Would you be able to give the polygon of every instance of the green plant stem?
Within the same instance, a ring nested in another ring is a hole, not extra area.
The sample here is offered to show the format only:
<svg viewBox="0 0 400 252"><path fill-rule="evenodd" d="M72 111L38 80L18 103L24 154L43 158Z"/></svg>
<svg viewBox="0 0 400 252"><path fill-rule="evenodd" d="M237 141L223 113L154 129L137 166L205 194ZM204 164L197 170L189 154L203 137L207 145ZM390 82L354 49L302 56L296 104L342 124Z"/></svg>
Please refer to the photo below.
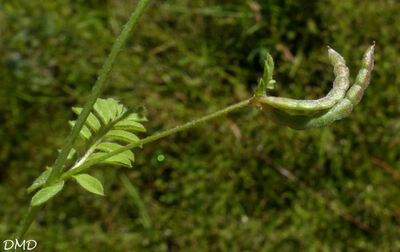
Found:
<svg viewBox="0 0 400 252"><path fill-rule="evenodd" d="M65 143L59 155L54 164L53 169L47 182L47 184L52 184L58 179L62 172L69 153L71 149L74 142L79 135L79 133L83 126L103 88L105 81L107 80L113 65L117 56L121 50L125 43L131 31L137 22L138 18L140 17L143 12L149 1L150 0L141 0L127 22L124 26L120 34L116 40L103 66L100 74L94 85L86 103L84 106L82 111L78 117L74 126L71 132L67 138Z"/></svg>
<svg viewBox="0 0 400 252"><path fill-rule="evenodd" d="M77 174L90 167L111 157L125 151L157 140L168 136L175 133L183 131L196 126L202 123L212 119L226 114L233 111L249 105L254 98L250 98L243 101L237 103L215 112L197 119L191 121L186 123L150 136L142 139L136 142L129 144L114 151L108 153L98 158L92 159L81 165L69 170L62 175L60 179L65 180L73 175Z"/></svg>
<svg viewBox="0 0 400 252"><path fill-rule="evenodd" d="M125 174L121 174L120 176L120 180L130 196L131 196L136 207L138 208L140 217L141 220L143 225L146 229L150 229L152 227L152 223L150 218L143 201L141 199L138 191Z"/></svg>
<svg viewBox="0 0 400 252"><path fill-rule="evenodd" d="M16 237L18 239L22 239L24 235L29 228L32 223L35 219L38 213L42 206L29 206L29 208L25 215L23 220L20 226L19 227Z"/></svg>
<svg viewBox="0 0 400 252"><path fill-rule="evenodd" d="M67 138L63 146L59 155L54 163L53 168L46 185L50 185L57 181L62 173L69 153L84 124L103 88L105 83L108 78L113 65L117 56L126 42L132 30L148 4L150 0L140 0L140 1L124 26L120 34L116 40L103 66L100 74L94 85L86 103L84 106L82 111L78 117L75 124ZM29 207L28 211L17 232L17 238L21 240L35 218L40 208L41 207Z"/></svg>

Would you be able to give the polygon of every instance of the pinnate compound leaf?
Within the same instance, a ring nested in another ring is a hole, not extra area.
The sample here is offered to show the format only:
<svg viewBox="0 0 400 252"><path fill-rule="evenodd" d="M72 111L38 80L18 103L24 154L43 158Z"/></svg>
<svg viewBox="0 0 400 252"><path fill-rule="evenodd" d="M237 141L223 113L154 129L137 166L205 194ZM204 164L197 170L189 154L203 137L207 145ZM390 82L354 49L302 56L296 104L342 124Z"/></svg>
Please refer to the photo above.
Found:
<svg viewBox="0 0 400 252"><path fill-rule="evenodd" d="M48 178L49 178L52 168L48 167L45 168L47 169L38 176L31 185L32 186L28 187L27 192L30 193L35 190L41 187L46 183Z"/></svg>
<svg viewBox="0 0 400 252"><path fill-rule="evenodd" d="M31 206L38 206L44 203L55 196L56 194L62 190L64 185L64 181L61 181L53 185L43 188L36 193L32 198L31 202Z"/></svg>
<svg viewBox="0 0 400 252"><path fill-rule="evenodd" d="M83 187L83 188L92 193L99 195L104 196L104 190L101 182L96 178L90 175L86 174L79 174L72 177Z"/></svg>
<svg viewBox="0 0 400 252"><path fill-rule="evenodd" d="M85 125L81 130L80 135L87 143L96 146L85 146L94 150L87 158L87 160L94 159L123 147L125 143L132 143L141 140L134 132L146 132L145 127L139 122L144 122L148 119L143 115L144 107L138 107L132 110L126 108L116 100L111 98L105 99L98 98L91 113L85 123ZM128 167L132 167L132 163L134 162L134 153L130 150L126 150L101 162L104 163ZM78 115L82 112L82 108L78 107L74 107L73 112ZM69 123L73 126L76 121L72 121ZM78 153L85 153L82 150L78 150Z"/></svg>

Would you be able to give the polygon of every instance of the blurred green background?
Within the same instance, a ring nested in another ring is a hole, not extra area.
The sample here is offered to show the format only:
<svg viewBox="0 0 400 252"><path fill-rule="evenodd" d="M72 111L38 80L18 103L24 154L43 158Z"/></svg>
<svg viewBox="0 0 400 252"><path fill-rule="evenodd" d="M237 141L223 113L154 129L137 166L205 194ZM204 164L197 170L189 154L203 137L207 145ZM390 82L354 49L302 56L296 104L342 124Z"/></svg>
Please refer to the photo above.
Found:
<svg viewBox="0 0 400 252"><path fill-rule="evenodd" d="M57 197L48 204L28 233L26 238L38 241L37 251L400 251L400 79L400 4L394 0L367 1L250 0L153 0L119 58L102 97L116 97L128 106L144 105L147 109L148 134L180 124L251 96L262 73L262 60L265 52L271 52L276 62L275 77L278 83L275 95L299 98L316 98L325 94L332 86L333 74L327 56L327 44L341 53L348 62L353 80L360 66L362 54L372 42L376 41L376 67L364 98L349 118L337 122L327 128L298 131L276 125L255 108L247 108L193 129L147 145L136 152L137 162L132 170L106 166L91 172L105 183L106 197L102 198L89 193L72 183ZM1 0L0 8L0 240L9 239L30 202L24 188L49 165L53 162L69 130L67 121L74 118L70 108L84 103L112 44L137 1L109 0ZM145 209L129 193L118 176L125 173L139 193ZM157 159L159 154L166 157L161 163Z"/></svg>

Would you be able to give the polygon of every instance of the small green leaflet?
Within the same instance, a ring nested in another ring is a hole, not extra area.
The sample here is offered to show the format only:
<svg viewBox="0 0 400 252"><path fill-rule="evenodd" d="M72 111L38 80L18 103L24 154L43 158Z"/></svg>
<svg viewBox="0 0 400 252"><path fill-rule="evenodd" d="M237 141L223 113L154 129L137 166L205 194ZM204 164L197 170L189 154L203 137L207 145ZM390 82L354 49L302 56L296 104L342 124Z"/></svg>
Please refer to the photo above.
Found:
<svg viewBox="0 0 400 252"><path fill-rule="evenodd" d="M274 88L276 81L273 79L274 63L272 56L268 53L266 56L266 59L264 63L264 71L263 78L259 80L258 86L256 90L256 96L262 97L267 95L267 89L274 89Z"/></svg>
<svg viewBox="0 0 400 252"><path fill-rule="evenodd" d="M36 193L32 198L31 202L31 206L38 206L44 203L53 197L59 192L63 189L64 183L64 181L61 181L53 185L43 188Z"/></svg>
<svg viewBox="0 0 400 252"><path fill-rule="evenodd" d="M101 162L103 163L126 167L131 168L132 166L131 162L133 162L133 160L131 160L121 153L116 155L115 155ZM106 154L107 153L101 152L96 152L89 157L89 160L98 158ZM133 156L133 153L132 154Z"/></svg>
<svg viewBox="0 0 400 252"><path fill-rule="evenodd" d="M90 130L87 128L89 127L83 126L80 132L80 136L87 140L91 138L92 135ZM73 127L74 127L74 126L76 122L77 121L69 121L70 126Z"/></svg>
<svg viewBox="0 0 400 252"><path fill-rule="evenodd" d="M100 181L94 177L90 175L86 174L79 174L79 175L72 176L83 188L92 193L99 195L104 196L104 190L102 185Z"/></svg>
<svg viewBox="0 0 400 252"><path fill-rule="evenodd" d="M105 136L113 139L123 141L129 143L135 142L139 141L139 138L134 134L127 131L121 130L110 130Z"/></svg>
<svg viewBox="0 0 400 252"><path fill-rule="evenodd" d="M115 129L125 130L129 130L142 132L146 132L146 130L143 125L139 123L132 120L128 121L129 120L125 120L117 122L114 126Z"/></svg>
<svg viewBox="0 0 400 252"><path fill-rule="evenodd" d="M86 122L89 127L94 131L97 132L101 127L101 125L99 121L94 115L93 113L90 113L88 117ZM72 109L75 114L79 115L83 109L79 107L73 107Z"/></svg>
<svg viewBox="0 0 400 252"><path fill-rule="evenodd" d="M110 109L110 107L107 101L107 100L102 99L98 98L94 106L94 109L97 114L100 118L104 124L108 124L114 118ZM110 105L112 105L111 103Z"/></svg>
<svg viewBox="0 0 400 252"><path fill-rule="evenodd" d="M40 175L35 180L32 184L27 190L28 193L30 193L37 189L41 187L45 184L47 180L50 175L52 169L50 167L46 167L46 170Z"/></svg>
<svg viewBox="0 0 400 252"><path fill-rule="evenodd" d="M134 155L131 150L128 150L113 156L114 157L109 158L104 161L110 163L114 162L121 163L119 164L125 166L129 167L132 167L131 162L135 162ZM99 144L96 148L97 149L106 152L111 152L116 150L122 147L123 146L116 143L106 142L104 142ZM96 158L107 153L94 153L96 154L100 154L96 156Z"/></svg>

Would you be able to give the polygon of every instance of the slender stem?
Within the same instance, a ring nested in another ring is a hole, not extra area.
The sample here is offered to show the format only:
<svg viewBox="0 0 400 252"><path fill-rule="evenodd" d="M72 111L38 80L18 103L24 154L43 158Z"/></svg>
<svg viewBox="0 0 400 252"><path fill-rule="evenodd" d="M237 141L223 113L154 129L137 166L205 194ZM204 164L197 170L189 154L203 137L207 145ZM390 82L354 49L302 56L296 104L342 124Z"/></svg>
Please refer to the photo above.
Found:
<svg viewBox="0 0 400 252"><path fill-rule="evenodd" d="M69 170L62 175L60 179L64 180L90 167L111 157L125 151L157 140L168 136L175 133L183 131L196 126L202 123L217 117L224 115L228 113L246 106L250 104L253 99L254 98L250 98L245 100L227 107L218 111L186 123L150 136L133 143L127 145L118 149L108 153L102 156L88 161L82 165Z"/></svg>
<svg viewBox="0 0 400 252"><path fill-rule="evenodd" d="M121 181L128 193L132 198L133 199L133 203L135 204L139 211L140 218L144 227L147 229L150 229L152 225L151 220L144 204L144 203L141 198L138 191L125 174L120 174L120 179Z"/></svg>
<svg viewBox="0 0 400 252"><path fill-rule="evenodd" d="M60 153L53 166L53 168L46 185L50 185L59 179L62 173L69 153L84 124L92 109L94 104L101 92L113 66L117 56L126 42L132 30L148 4L150 0L140 0L140 1L124 26L120 34L113 45L111 51L103 65L101 72L93 87L86 103L75 124L67 138L62 148ZM23 221L19 227L17 234L17 238L21 240L35 218L40 208L41 207L29 207L28 211Z"/></svg>
<svg viewBox="0 0 400 252"><path fill-rule="evenodd" d="M149 1L150 0L141 0L132 14L118 37L115 42L103 66L100 74L94 85L86 103L84 106L82 111L78 117L76 122L72 130L67 138L65 143L59 155L54 164L53 169L47 182L47 184L52 184L58 179L62 172L69 153L71 149L74 142L79 135L79 133L83 126L103 88L105 81L107 80L113 65L117 56L121 50L125 43L131 31L137 22L138 18L140 17L143 12Z"/></svg>
<svg viewBox="0 0 400 252"><path fill-rule="evenodd" d="M38 213L41 208L41 206L29 206L29 208L25 215L23 220L17 232L16 238L18 239L22 239L24 235L29 228L32 223L35 219Z"/></svg>

